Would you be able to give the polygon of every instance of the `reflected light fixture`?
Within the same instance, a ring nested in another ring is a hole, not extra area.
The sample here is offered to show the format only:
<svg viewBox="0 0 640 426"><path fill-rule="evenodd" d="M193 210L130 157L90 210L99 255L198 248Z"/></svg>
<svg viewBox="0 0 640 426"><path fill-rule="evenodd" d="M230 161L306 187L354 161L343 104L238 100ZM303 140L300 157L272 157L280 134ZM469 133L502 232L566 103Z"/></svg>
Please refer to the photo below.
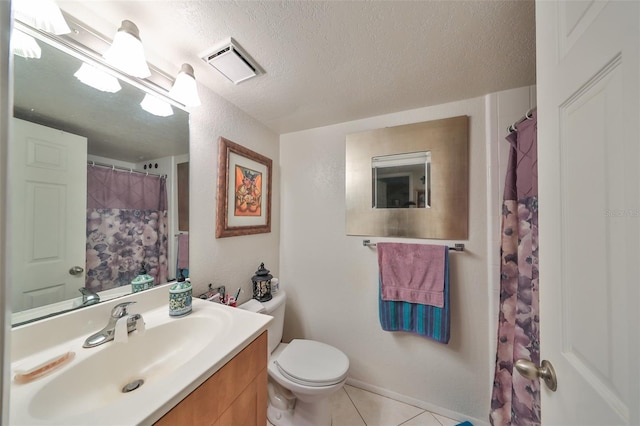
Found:
<svg viewBox="0 0 640 426"><path fill-rule="evenodd" d="M16 29L12 31L11 43L12 49L13 54L29 59L33 58L38 59L41 57L41 49L37 42L33 37L22 32Z"/></svg>
<svg viewBox="0 0 640 426"><path fill-rule="evenodd" d="M166 102L151 94L147 93L144 98L140 104L143 109L148 112L156 116L165 117L173 115L173 110L170 104Z"/></svg>
<svg viewBox="0 0 640 426"><path fill-rule="evenodd" d="M32 27L54 34L58 35L70 33L71 31L59 8L54 0L15 0L13 5L14 9L14 18Z"/></svg>
<svg viewBox="0 0 640 426"><path fill-rule="evenodd" d="M145 58L144 51L140 37L138 27L132 22L128 20L123 20L121 26L118 30L111 45L105 53L104 58L107 63L132 76L140 78L148 78L151 74Z"/></svg>
<svg viewBox="0 0 640 426"><path fill-rule="evenodd" d="M115 93L122 89L117 78L111 75L106 72L84 62L74 75L74 76L83 83L94 88L104 92Z"/></svg>
<svg viewBox="0 0 640 426"><path fill-rule="evenodd" d="M198 93L193 67L191 65L184 63L181 68L172 87L169 92L169 96L188 107L200 106L201 102Z"/></svg>

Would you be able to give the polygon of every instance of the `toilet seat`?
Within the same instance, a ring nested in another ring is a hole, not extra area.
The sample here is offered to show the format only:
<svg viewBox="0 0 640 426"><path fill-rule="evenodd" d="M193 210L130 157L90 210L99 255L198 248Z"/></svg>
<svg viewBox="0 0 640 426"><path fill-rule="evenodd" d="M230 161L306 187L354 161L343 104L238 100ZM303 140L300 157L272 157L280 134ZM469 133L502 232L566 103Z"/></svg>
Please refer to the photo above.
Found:
<svg viewBox="0 0 640 426"><path fill-rule="evenodd" d="M341 351L329 345L317 341L302 339L293 339L279 355L274 362L281 374L292 382L311 387L329 386L339 383L345 379L348 373L349 363L348 357Z"/></svg>

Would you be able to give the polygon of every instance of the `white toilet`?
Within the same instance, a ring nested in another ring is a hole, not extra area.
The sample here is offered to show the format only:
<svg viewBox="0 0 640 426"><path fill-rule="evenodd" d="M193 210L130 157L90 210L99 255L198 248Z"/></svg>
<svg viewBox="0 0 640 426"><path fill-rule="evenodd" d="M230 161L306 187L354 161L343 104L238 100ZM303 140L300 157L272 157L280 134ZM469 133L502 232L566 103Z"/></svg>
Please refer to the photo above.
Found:
<svg viewBox="0 0 640 426"><path fill-rule="evenodd" d="M270 354L268 362L269 381L268 385L269 401L267 416L270 422L276 426L331 426L331 410L329 400L329 395L339 390L346 382L349 365L349 359L343 352L329 345L312 340L294 339L289 344L281 343L284 321L286 294L284 290L279 290L268 302L259 302L252 300L240 306L241 308L270 315L275 318L268 329L268 346Z"/></svg>

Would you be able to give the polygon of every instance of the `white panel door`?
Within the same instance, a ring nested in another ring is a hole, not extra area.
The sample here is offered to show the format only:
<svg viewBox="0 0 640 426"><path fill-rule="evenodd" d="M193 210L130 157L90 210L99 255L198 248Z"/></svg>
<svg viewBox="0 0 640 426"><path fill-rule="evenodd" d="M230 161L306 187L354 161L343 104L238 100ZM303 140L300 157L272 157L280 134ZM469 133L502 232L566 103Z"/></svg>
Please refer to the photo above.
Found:
<svg viewBox="0 0 640 426"><path fill-rule="evenodd" d="M86 203L87 181L86 175L87 139L82 137L14 118L10 146L11 224L11 249L12 311L20 311L80 296L78 289L84 287L85 277L84 272L70 274L71 267L85 268L86 222Z"/></svg>
<svg viewBox="0 0 640 426"><path fill-rule="evenodd" d="M640 112L639 103L640 3L636 1L536 1L539 177L541 358L550 360L558 376L557 392L551 392L542 384L542 425L639 425L640 331L638 310L640 279Z"/></svg>

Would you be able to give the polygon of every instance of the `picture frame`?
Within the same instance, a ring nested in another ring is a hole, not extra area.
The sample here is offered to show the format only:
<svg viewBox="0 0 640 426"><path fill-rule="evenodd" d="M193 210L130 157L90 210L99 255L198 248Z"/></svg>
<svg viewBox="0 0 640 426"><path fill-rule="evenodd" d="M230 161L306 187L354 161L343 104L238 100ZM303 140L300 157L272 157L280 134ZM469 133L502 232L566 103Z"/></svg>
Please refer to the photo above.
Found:
<svg viewBox="0 0 640 426"><path fill-rule="evenodd" d="M272 160L239 144L233 142L221 136L219 140L218 163L216 238L221 238L271 232Z"/></svg>

